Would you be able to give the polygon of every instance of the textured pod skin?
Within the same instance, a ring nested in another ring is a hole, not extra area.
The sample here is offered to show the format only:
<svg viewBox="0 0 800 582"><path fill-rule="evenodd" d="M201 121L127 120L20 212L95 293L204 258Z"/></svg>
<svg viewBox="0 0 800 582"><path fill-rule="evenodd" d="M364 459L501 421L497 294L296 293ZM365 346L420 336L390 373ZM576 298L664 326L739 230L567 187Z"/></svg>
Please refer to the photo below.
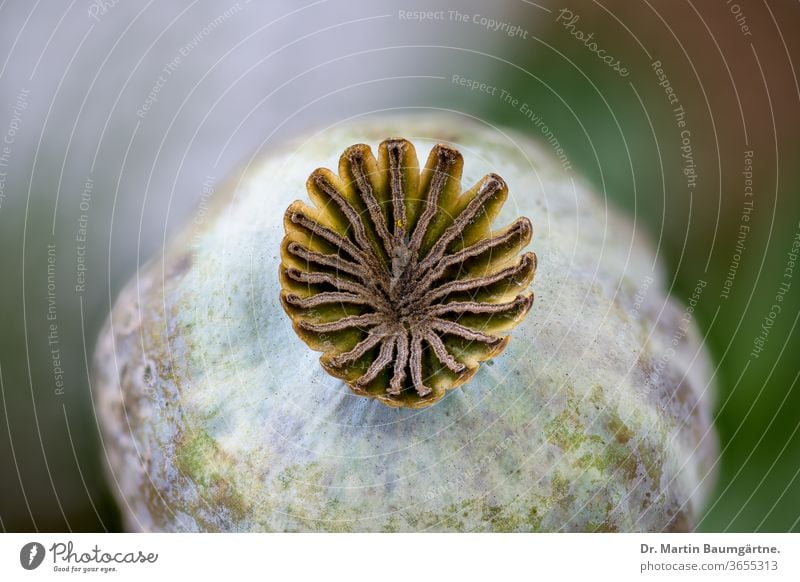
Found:
<svg viewBox="0 0 800 582"><path fill-rule="evenodd" d="M718 451L711 423L711 367L696 329L684 320L684 307L665 296L663 277L646 240L586 186L566 173L543 147L513 133L494 131L460 117L378 117L330 129L253 163L218 194L212 218L199 230L192 225L124 288L100 337L94 362L94 390L113 482L129 529L164 531L681 531L692 529L714 479L708 473ZM302 194L310 169L333 166L344 146L360 142L376 144L389 135L404 135L423 152L440 140L451 142L464 154L464 181L471 183L496 170L509 183L510 195L497 221L505 225L521 214L532 218L536 232L533 247L540 259L536 283L537 305L515 329L513 342L467 384L432 406L421 410L392 408L353 394L343 382L324 373L315 354L295 334L279 300L278 268L284 209Z"/></svg>

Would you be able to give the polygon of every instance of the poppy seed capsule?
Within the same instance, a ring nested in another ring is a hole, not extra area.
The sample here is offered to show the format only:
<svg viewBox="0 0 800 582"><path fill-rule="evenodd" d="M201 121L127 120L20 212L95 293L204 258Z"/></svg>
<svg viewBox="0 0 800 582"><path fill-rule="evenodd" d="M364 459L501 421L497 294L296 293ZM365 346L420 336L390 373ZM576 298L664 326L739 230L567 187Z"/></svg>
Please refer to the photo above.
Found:
<svg viewBox="0 0 800 582"><path fill-rule="evenodd" d="M710 361L689 312L668 296L657 259L642 233L536 142L456 117L439 115L378 117L340 125L261 157L214 195L202 221L195 221L124 288L99 339L94 362L94 391L112 478L128 529L161 531L681 531L693 529L712 483L717 446L711 420L713 386ZM421 170L413 152L432 152Z"/></svg>

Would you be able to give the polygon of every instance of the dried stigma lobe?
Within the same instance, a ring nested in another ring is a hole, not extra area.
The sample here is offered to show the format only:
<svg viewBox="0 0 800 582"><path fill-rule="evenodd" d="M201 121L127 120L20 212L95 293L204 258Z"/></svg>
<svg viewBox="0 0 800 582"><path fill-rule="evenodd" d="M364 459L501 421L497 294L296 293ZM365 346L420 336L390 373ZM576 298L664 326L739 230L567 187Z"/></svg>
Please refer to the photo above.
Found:
<svg viewBox="0 0 800 582"><path fill-rule="evenodd" d="M497 174L489 174L467 191L461 192L462 155L455 149L440 143L433 148L421 173L414 147L408 140L392 138L380 143L377 161L366 144L351 145L340 157L338 176L326 168L313 171L306 184L313 207L296 200L286 211L284 223L286 232L281 249L281 301L299 337L314 350L323 352L320 361L327 372L346 381L354 392L394 406L425 407L439 400L447 390L465 383L477 372L479 364L499 354L511 338L501 335L519 323L532 306L533 294L527 290L536 270L535 253L518 254L531 241L532 225L524 216L499 232L491 232L491 224L508 196L506 182Z"/></svg>

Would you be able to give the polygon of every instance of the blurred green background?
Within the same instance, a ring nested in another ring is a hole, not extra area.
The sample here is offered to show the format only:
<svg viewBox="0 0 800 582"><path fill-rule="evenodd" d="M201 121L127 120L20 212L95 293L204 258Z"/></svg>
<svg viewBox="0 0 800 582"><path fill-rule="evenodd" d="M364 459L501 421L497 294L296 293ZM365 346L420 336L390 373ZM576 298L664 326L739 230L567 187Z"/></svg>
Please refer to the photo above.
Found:
<svg viewBox="0 0 800 582"><path fill-rule="evenodd" d="M206 178L220 179L250 152L301 132L371 110L430 107L456 110L545 139L541 128L525 116L522 103L537 114L566 153L572 167L649 230L672 280L672 294L685 303L699 278L708 282L695 314L717 365L718 403L716 423L721 443L717 492L698 528L704 531L800 531L800 408L797 318L800 313L800 270L787 277L792 243L800 232L800 93L794 63L800 61L800 7L797 3L632 1L403 3L331 1L311 4L179 2L155 8L143 2L126 2L92 15L91 7L38 10L25 2L5 3L0 9L0 134L12 138L0 178L0 388L0 529L7 531L115 531L121 526L104 473L105 462L91 402L87 364L99 328L119 288L195 210ZM64 394L55 387L47 284L51 282L57 307L59 361L64 370ZM688 188L680 129L689 130L697 185ZM488 83L512 98L471 91L452 82L453 74ZM87 288L76 291L80 228L86 231ZM685 113L686 128L680 127L656 69L661 68ZM593 49L603 49L628 70L624 76L601 60ZM752 152L752 197L745 196L745 152ZM423 21L401 17L399 10L442 12ZM162 85L150 111L140 110L160 78ZM48 245L55 245L55 263L48 282ZM80 204L90 177L89 208ZM767 337L759 354L752 353L759 337ZM465 22L451 16L450 9L469 16ZM180 66L164 71L177 55Z"/></svg>

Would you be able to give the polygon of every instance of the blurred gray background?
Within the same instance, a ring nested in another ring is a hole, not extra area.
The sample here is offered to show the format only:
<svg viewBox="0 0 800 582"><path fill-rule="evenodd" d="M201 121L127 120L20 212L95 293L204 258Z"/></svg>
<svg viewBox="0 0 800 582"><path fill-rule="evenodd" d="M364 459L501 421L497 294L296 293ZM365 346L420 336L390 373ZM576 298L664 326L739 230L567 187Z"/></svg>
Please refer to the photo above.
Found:
<svg viewBox="0 0 800 582"><path fill-rule="evenodd" d="M453 83L453 74L489 84L532 106L547 123L575 168L650 231L673 281L673 293L684 302L699 277L710 283L696 315L716 360L721 393L717 421L723 445L718 493L699 527L708 531L797 531L800 517L800 398L796 387L800 282L789 291L760 358L749 356L787 266L787 251L800 226L797 155L800 143L800 92L794 63L800 61L800 9L798 3L716 2L576 0L567 4L521 0L411 2L321 0L314 2L104 1L6 0L0 6L0 322L0 531L115 531L121 526L104 478L104 460L92 406L87 365L99 329L121 285L199 208L205 183L217 184L255 151L267 149L298 133L373 111L436 108L456 110L540 136L542 131L506 100ZM690 120L699 187L688 193L674 117L654 68L660 60ZM562 9L579 16L579 26L626 66L628 76L611 69L565 27ZM755 203L744 248L737 251L743 206L744 151L753 151ZM732 261L738 251L736 278L727 298L720 297Z"/></svg>

